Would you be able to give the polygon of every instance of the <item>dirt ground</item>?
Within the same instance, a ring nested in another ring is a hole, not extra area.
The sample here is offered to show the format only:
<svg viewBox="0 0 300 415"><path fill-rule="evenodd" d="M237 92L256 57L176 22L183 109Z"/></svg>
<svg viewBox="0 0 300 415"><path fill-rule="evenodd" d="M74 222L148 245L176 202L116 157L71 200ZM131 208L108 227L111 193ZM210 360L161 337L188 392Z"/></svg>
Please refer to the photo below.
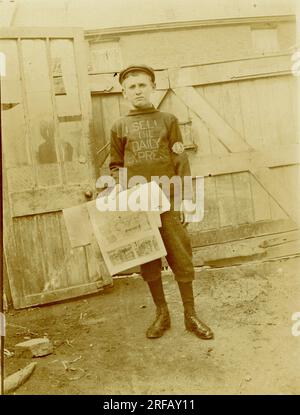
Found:
<svg viewBox="0 0 300 415"><path fill-rule="evenodd" d="M300 258L291 258L270 262L207 270L197 273L195 284L196 303L199 316L212 327L215 333L215 339L207 341L199 339L184 329L182 307L177 286L171 275L164 275L163 279L172 319L172 327L162 338L150 340L145 337L145 330L154 317L154 308L145 283L140 277L114 280L114 286L98 294L61 303L18 311L10 311L7 315L7 336L5 340L5 348L12 352L16 343L28 338L48 336L54 344L54 354L34 359L12 357L5 357L5 370L6 376L25 366L32 360L37 361L37 367L28 381L17 390L15 394L217 394L300 394L300 338L292 335L292 314L300 310Z"/></svg>

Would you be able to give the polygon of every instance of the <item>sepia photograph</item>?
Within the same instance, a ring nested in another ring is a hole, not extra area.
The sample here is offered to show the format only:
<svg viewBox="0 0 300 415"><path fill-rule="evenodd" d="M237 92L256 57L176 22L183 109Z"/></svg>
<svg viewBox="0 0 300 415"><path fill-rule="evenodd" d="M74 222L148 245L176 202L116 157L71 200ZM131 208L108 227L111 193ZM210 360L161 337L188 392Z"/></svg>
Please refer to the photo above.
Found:
<svg viewBox="0 0 300 415"><path fill-rule="evenodd" d="M147 410L195 410L196 400L187 397L226 395L300 395L300 33L300 0L0 0L1 158L1 242L0 326L1 348L0 395L95 395L104 397L104 408L139 412L138 397L148 396Z"/></svg>

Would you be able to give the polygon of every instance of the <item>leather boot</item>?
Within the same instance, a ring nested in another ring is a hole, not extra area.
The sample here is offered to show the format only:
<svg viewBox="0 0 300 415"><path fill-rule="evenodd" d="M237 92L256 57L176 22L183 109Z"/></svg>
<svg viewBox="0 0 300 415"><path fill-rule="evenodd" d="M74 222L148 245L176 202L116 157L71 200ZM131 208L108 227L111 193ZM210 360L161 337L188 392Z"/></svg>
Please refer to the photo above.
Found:
<svg viewBox="0 0 300 415"><path fill-rule="evenodd" d="M196 334L199 338L207 340L209 339L213 339L214 336L212 331L206 324L199 320L199 319L195 313L190 314L192 313L185 312L184 315L184 320L186 329Z"/></svg>
<svg viewBox="0 0 300 415"><path fill-rule="evenodd" d="M146 333L147 338L158 338L162 336L166 330L170 328L171 324L170 321L170 317L169 313L168 308L165 304L164 306L157 306L156 313L156 317L154 321L148 329Z"/></svg>

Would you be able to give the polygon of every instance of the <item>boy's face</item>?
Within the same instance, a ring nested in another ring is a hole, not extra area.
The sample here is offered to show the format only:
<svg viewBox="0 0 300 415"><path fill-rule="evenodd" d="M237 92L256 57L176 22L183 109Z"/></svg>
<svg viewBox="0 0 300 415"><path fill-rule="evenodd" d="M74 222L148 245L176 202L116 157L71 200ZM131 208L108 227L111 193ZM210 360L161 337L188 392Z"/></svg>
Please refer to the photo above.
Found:
<svg viewBox="0 0 300 415"><path fill-rule="evenodd" d="M148 107L151 103L151 95L155 88L155 84L151 80L150 76L143 72L134 72L129 74L127 78L124 80L122 85L124 97L127 99L133 108L143 108Z"/></svg>

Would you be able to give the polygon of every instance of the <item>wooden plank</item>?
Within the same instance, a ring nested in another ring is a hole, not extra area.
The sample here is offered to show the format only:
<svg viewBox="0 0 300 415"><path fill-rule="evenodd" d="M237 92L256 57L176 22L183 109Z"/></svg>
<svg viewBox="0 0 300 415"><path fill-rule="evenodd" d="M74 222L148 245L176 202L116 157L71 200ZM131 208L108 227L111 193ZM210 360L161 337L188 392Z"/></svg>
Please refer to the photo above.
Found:
<svg viewBox="0 0 300 415"><path fill-rule="evenodd" d="M198 158L208 154L212 154L212 150L209 131L207 127L203 121L188 107L188 116L191 121L192 127L192 134L194 142L197 147L197 153L191 153L189 158L191 167L197 162Z"/></svg>
<svg viewBox="0 0 300 415"><path fill-rule="evenodd" d="M189 115L187 106L181 101L172 90L170 90L166 98L161 105L160 110L163 111L169 112L175 115L180 123L189 122Z"/></svg>
<svg viewBox="0 0 300 415"><path fill-rule="evenodd" d="M288 187L291 192L294 193L298 194L299 193L300 183L300 165L291 165L283 168L279 168L278 170L284 175L286 183L288 184Z"/></svg>
<svg viewBox="0 0 300 415"><path fill-rule="evenodd" d="M119 110L120 116L125 116L129 111L129 105L127 101L122 94L120 94L118 95L119 103ZM160 94L160 91L156 91L156 93Z"/></svg>
<svg viewBox="0 0 300 415"><path fill-rule="evenodd" d="M279 140L281 144L294 144L298 142L297 137L296 127L297 113L297 106L295 101L297 96L297 82L294 77L282 77L274 79L273 89L275 97L273 104L275 107L276 114L275 117L275 123L278 134Z"/></svg>
<svg viewBox="0 0 300 415"><path fill-rule="evenodd" d="M6 105L10 105L19 104L21 101L21 84L20 79L7 79L3 77L2 76L1 83L1 87L2 91L1 96L1 100L2 106Z"/></svg>
<svg viewBox="0 0 300 415"><path fill-rule="evenodd" d="M38 291L27 291L26 294L51 291L69 286L68 285L65 264L65 258L63 254L63 248L59 230L59 222L57 222L56 213L49 213L49 214L30 216L27 219L35 222L36 228L33 237L39 240L39 247L33 254L34 257L39 256L39 268L43 268L43 287ZM22 224L25 218L17 218ZM31 271L32 267L29 267L29 272Z"/></svg>
<svg viewBox="0 0 300 415"><path fill-rule="evenodd" d="M60 224L60 231L63 247L64 257L64 261L65 265L68 284L68 288L74 287L74 290L76 290L76 286L80 286L89 282L89 272L87 263L87 259L84 247L72 248L71 247L65 224L61 212L58 217ZM80 288L78 292L80 293Z"/></svg>
<svg viewBox="0 0 300 415"><path fill-rule="evenodd" d="M262 137L261 120L257 103L257 92L258 80L253 80L251 81L247 81L239 82L238 84L240 99L240 106L242 114L243 126L244 131L243 136L249 145L253 147L256 151L262 148ZM258 221L271 219L270 200L268 195L254 177L250 174L250 186L252 194L254 220ZM259 155L256 156L257 163L259 164Z"/></svg>
<svg viewBox="0 0 300 415"><path fill-rule="evenodd" d="M3 175L3 237L4 245L3 247L10 288L11 293L14 307L17 308L21 306L23 301L21 293L23 292L23 281L22 277L23 273L23 269L21 269L20 262L20 258L18 257L17 242L14 232L13 223L10 212L10 204L8 195L8 191L7 176L4 168ZM3 154L3 161L5 165L5 154Z"/></svg>
<svg viewBox="0 0 300 415"><path fill-rule="evenodd" d="M300 240L300 233L299 229L294 231L288 232L281 234L276 237L272 236L267 239L265 239L261 242L259 246L263 248L267 248L273 246L277 246L288 243L289 242Z"/></svg>
<svg viewBox="0 0 300 415"><path fill-rule="evenodd" d="M271 77L269 80L257 81L256 87L257 85L256 93L257 95L260 121L262 136L262 142L268 146L280 144L281 140L279 136L279 130L276 124L279 116L276 107L275 102L281 100L280 96L275 96L275 91L278 93L276 86L278 81ZM277 220L286 216L285 212L280 207L270 195L269 197L270 212L272 220ZM276 169L273 169L272 173L275 181L278 176L276 174ZM282 176L278 179L284 180Z"/></svg>
<svg viewBox="0 0 300 415"><path fill-rule="evenodd" d="M21 42L23 63L24 67L24 80L26 84L26 90L29 92L46 92L50 93L51 88L50 83L50 69L48 66L48 61L46 51L46 41L40 39L30 40L32 39L26 40L22 39Z"/></svg>
<svg viewBox="0 0 300 415"><path fill-rule="evenodd" d="M57 63L57 67L61 70L61 74L65 91L65 95L56 95L55 98L58 116L79 115L81 112L76 69L73 45L73 39L52 39L50 42L50 46L51 64ZM54 79L53 67L50 76L53 83Z"/></svg>
<svg viewBox="0 0 300 415"><path fill-rule="evenodd" d="M83 183L88 181L90 176L89 165L89 159L84 141L84 131L81 121L70 121L66 122L60 122L58 127L60 139L59 138L59 143L66 183L71 185Z"/></svg>
<svg viewBox="0 0 300 415"><path fill-rule="evenodd" d="M300 199L298 194L292 194L287 190L282 182L277 179L275 183L272 173L269 169L265 167L251 169L251 171L267 192L285 212L288 215L298 224L300 220Z"/></svg>
<svg viewBox="0 0 300 415"><path fill-rule="evenodd" d="M56 123L53 114L53 104L52 99L46 43L42 40L37 39L35 40L22 40L22 55L24 66L24 79L26 92L31 135L31 143L32 159L36 169L36 177L39 186L51 186L56 185L62 182L62 170L60 164L60 155L57 140Z"/></svg>
<svg viewBox="0 0 300 415"><path fill-rule="evenodd" d="M219 266L231 264L237 264L241 262L262 259L268 259L294 255L300 255L300 246L299 231L282 233L275 238L270 237L270 235L246 239L242 241L237 241L226 243L212 245L196 249L193 253L193 262L195 266L202 265L215 265Z"/></svg>
<svg viewBox="0 0 300 415"><path fill-rule="evenodd" d="M34 173L32 167L29 165L23 165L25 166L12 167L8 169L7 170L7 175L8 185L9 189L14 189L14 191L18 192L35 188L34 181Z"/></svg>
<svg viewBox="0 0 300 415"><path fill-rule="evenodd" d="M274 169L274 173L278 175L280 175L289 194L299 196L300 183L300 165L289 165L291 166L287 166L279 168ZM298 204L299 202L299 197L298 198Z"/></svg>
<svg viewBox="0 0 300 415"><path fill-rule="evenodd" d="M69 238L72 248L91 244L93 234L93 230L90 221L88 213L86 204L79 205L73 206L71 208L67 208L63 210L63 215Z"/></svg>
<svg viewBox="0 0 300 415"><path fill-rule="evenodd" d="M230 174L228 175L223 175L219 177L216 183L217 193L217 202L219 207L220 225L221 227L234 225L237 221L237 217L236 204L233 196L232 175Z"/></svg>
<svg viewBox="0 0 300 415"><path fill-rule="evenodd" d="M223 114L222 114L224 118L230 126L234 128L242 137L244 133L243 117L242 113L240 95L239 86L239 82L234 82L227 84L220 84L219 86L222 103L223 109ZM208 90L211 88L207 87L206 89Z"/></svg>
<svg viewBox="0 0 300 415"><path fill-rule="evenodd" d="M286 180L284 173L285 168L287 167L281 167L275 166L277 167L271 169L273 181L278 183L282 183L282 184L290 194L294 194L293 193L290 188L289 184ZM272 220L276 220L283 219L287 218L287 214L269 194L269 202L271 217Z"/></svg>
<svg viewBox="0 0 300 415"><path fill-rule="evenodd" d="M26 295L24 304L21 308L50 303L78 297L89 294L95 293L103 290L103 285L101 281L94 282L88 282L77 286L64 288L38 294L34 294Z"/></svg>
<svg viewBox="0 0 300 415"><path fill-rule="evenodd" d="M89 75L89 89L92 94L98 93L109 94L122 93L122 86L119 84L118 77L115 73L108 73L110 74L104 73L106 74ZM168 71L166 70L159 71L155 71L156 85L156 90L165 90L169 88Z"/></svg>
<svg viewBox="0 0 300 415"><path fill-rule="evenodd" d="M101 283L103 287L104 283L103 285L103 279L101 273L101 267L99 262L96 256L96 252L94 251L94 247L90 244L91 245L86 245L84 248L87 260L89 279L90 282L98 282L100 287Z"/></svg>
<svg viewBox="0 0 300 415"><path fill-rule="evenodd" d="M251 25L251 34L253 46L253 50L254 50L258 53L262 54L275 53L282 48L279 47L278 40L278 31L277 27L273 25L269 27L266 25Z"/></svg>
<svg viewBox="0 0 300 415"><path fill-rule="evenodd" d="M12 216L15 217L36 214L41 213L58 211L68 207L69 207L86 202L85 193L86 188L92 186L88 183L79 185L76 185L64 187L55 187L11 193L10 198L12 206Z"/></svg>
<svg viewBox="0 0 300 415"><path fill-rule="evenodd" d="M6 155L6 168L17 166L29 165L31 159L28 147L28 139L23 105L21 103L7 111L3 111L1 115L2 117L2 128L3 150ZM27 175L30 183L34 184L33 173Z"/></svg>
<svg viewBox="0 0 300 415"><path fill-rule="evenodd" d="M242 115L243 125L243 136L249 145L255 149L257 149L262 146L262 135L260 123L260 119L257 102L257 80L252 80L248 81L243 81L238 83L239 92L240 98L240 106Z"/></svg>
<svg viewBox="0 0 300 415"><path fill-rule="evenodd" d="M212 105L216 109L220 116L224 117L224 108L222 96L220 92L220 85L211 85L209 86L199 87L195 87L195 91L205 98L211 106ZM218 138L211 129L209 124L202 120L206 127L209 133L209 138L211 150L213 154L220 154L224 155L224 156L228 154L228 149L224 145Z"/></svg>
<svg viewBox="0 0 300 415"><path fill-rule="evenodd" d="M250 151L251 147L245 142L238 132L233 129L205 99L191 87L174 88L173 91L182 99L184 103L194 111L204 122L208 124L210 129L230 152Z"/></svg>
<svg viewBox="0 0 300 415"><path fill-rule="evenodd" d="M199 175L204 176L214 176L223 174L250 171L253 165L256 166L275 167L291 165L298 165L300 162L300 149L299 145L284 145L282 146L265 148L257 151L235 153L204 155L197 155L193 161L191 168L193 176Z"/></svg>
<svg viewBox="0 0 300 415"><path fill-rule="evenodd" d="M211 26L213 27L218 26L239 25L243 24L247 25L261 23L290 22L295 22L295 14L287 14L283 15L282 12L280 15L266 16L242 17L211 19L205 19L189 21L156 23L151 24L133 25L122 27L118 27L87 30L85 33L87 39L94 39L105 35L105 39L110 35L115 35L120 34L142 32L158 31L183 28L204 27ZM288 9L289 13L290 9Z"/></svg>
<svg viewBox="0 0 300 415"><path fill-rule="evenodd" d="M232 262L239 263L240 259L248 260L262 258L266 254L265 249L258 246L259 242L255 239L253 240L248 240L228 243L199 248L193 252L193 262L194 266L209 265L213 265L217 263L220 265L224 265L228 263L228 259Z"/></svg>
<svg viewBox="0 0 300 415"><path fill-rule="evenodd" d="M204 65L186 67L178 69L169 69L170 84L171 88L187 87L191 86L211 84L225 82L230 82L243 79L248 79L262 77L267 77L286 74L291 74L291 54L281 54L276 56L267 56L256 58L251 58L219 63L203 64Z"/></svg>
<svg viewBox="0 0 300 415"><path fill-rule="evenodd" d="M287 231L293 231L298 229L294 222L289 219L284 220L272 221L272 220L256 222L249 224L236 225L232 227L224 228L220 229L216 226L209 230L195 230L193 224L188 224L188 229L193 247L197 247L218 244L216 243L221 243L238 240L242 240L246 238L264 235L275 235Z"/></svg>
<svg viewBox="0 0 300 415"><path fill-rule="evenodd" d="M112 95L101 98L103 99L102 109L103 121L104 135L103 139L104 143L106 143L110 141L110 134L111 128L114 122L115 121L120 117L119 108L119 103L118 96L116 95Z"/></svg>
<svg viewBox="0 0 300 415"><path fill-rule="evenodd" d="M168 90L157 90L152 94L151 101L155 108L159 108L166 96L168 92Z"/></svg>
<svg viewBox="0 0 300 415"><path fill-rule="evenodd" d="M75 63L77 71L77 76L81 109L82 117L82 142L85 149L84 155L87 157L87 165L90 177L96 179L96 168L92 164L94 147L92 131L92 108L91 95L89 90L88 69L86 58L87 51L86 50L86 46L82 30L77 30L74 36L74 51Z"/></svg>
<svg viewBox="0 0 300 415"><path fill-rule="evenodd" d="M20 74L20 70L18 62L18 55L17 42L14 40L0 40L0 47L1 53L4 53L5 57L6 72L4 76L1 77L1 103L20 103L22 100L22 96Z"/></svg>
<svg viewBox="0 0 300 415"><path fill-rule="evenodd" d="M294 240L296 241L291 241L284 244L278 246L274 246L267 248L267 251L266 260L275 258L286 257L290 256L299 255L300 251L300 240Z"/></svg>
<svg viewBox="0 0 300 415"><path fill-rule="evenodd" d="M287 101L289 102L288 111L290 115L287 119L290 121L290 137L294 137L293 142L298 143L300 142L300 130L299 125L300 127L299 117L298 113L299 113L299 95L300 88L299 77L294 76L289 78L289 95L290 99L285 101L285 106Z"/></svg>
<svg viewBox="0 0 300 415"><path fill-rule="evenodd" d="M218 179L215 177L211 177L211 174L209 172L209 178L205 178L205 204L204 219L201 224L202 225L201 230L208 229L212 229L214 225L217 228L221 226L221 218L218 201L217 191ZM207 145L209 144L210 150L212 154L219 154L223 156L227 154L227 150L224 146L215 136L211 130L209 125L203 120L198 117L207 130L209 143L205 144ZM209 88L205 87L201 88L197 88L197 92L203 96L203 98L210 99L214 102L215 105L222 105L220 101L220 96L219 92L215 86ZM198 160L194 160L194 164L196 164ZM193 173L193 163L191 167ZM191 108L190 107L190 112L193 112Z"/></svg>
<svg viewBox="0 0 300 415"><path fill-rule="evenodd" d="M251 189L251 178L248 172L238 173L232 174L233 192L233 197L235 202L237 217L237 224L253 222L254 218L252 194ZM244 131L243 120L240 102L240 94L238 86L238 83L229 83L220 85L220 89L223 105L223 116L228 123L237 131L242 135Z"/></svg>
<svg viewBox="0 0 300 415"><path fill-rule="evenodd" d="M31 217L21 218L14 218L13 223L13 230L16 238L18 259L22 268L21 280L22 282L22 288L18 293L19 296L23 297L27 294L32 293L38 293L44 290L46 280L47 264L45 259L45 253L40 242L36 244L36 241L40 241L41 237L41 231L35 215Z"/></svg>
<svg viewBox="0 0 300 415"><path fill-rule="evenodd" d="M264 146L280 145L280 139L278 135L278 131L276 123L277 118L276 109L274 104L276 100L281 99L281 97L276 94L276 88L277 80L273 78L258 80L256 82L256 98L257 96L256 104L258 107L258 113L260 118L260 122L262 135L262 142Z"/></svg>
<svg viewBox="0 0 300 415"><path fill-rule="evenodd" d="M232 176L232 174L215 177L216 201L218 208L219 223L221 227L234 225L237 218L236 206L234 202L235 197ZM224 96L223 86L217 85L210 85L203 88L204 97L213 107L223 119L227 122L228 113L226 105L229 98ZM220 154L224 158L228 154L228 150L221 141L216 140L216 136L210 131L210 138L212 150L214 154ZM231 127L235 127L232 124Z"/></svg>
<svg viewBox="0 0 300 415"><path fill-rule="evenodd" d="M63 244L60 231L60 223L58 218L59 212L53 212L55 213L43 214L34 216L35 219L38 225L39 233L39 241L40 249L42 252L43 263L45 264L45 279L43 293L46 292L68 287L68 283L69 283L66 270L65 258L63 250Z"/></svg>
<svg viewBox="0 0 300 415"><path fill-rule="evenodd" d="M237 223L239 224L246 223L250 223L254 221L254 216L252 194L251 190L250 177L249 172L240 173L232 174L232 178L234 187L234 199L236 208L237 216Z"/></svg>
<svg viewBox="0 0 300 415"><path fill-rule="evenodd" d="M64 163L64 158L63 149L61 144L64 143L62 136L59 135L60 132L59 127L59 120L58 107L57 102L55 98L55 84L51 81L53 81L52 74L52 66L51 47L50 40L46 38L45 46L46 50L47 64L49 73L50 89L51 101L53 112L53 124L55 140L55 145L58 161L58 167L60 171L62 183L66 183L67 179L66 178L66 173Z"/></svg>
<svg viewBox="0 0 300 415"><path fill-rule="evenodd" d="M280 113L278 110L278 105L274 103L280 101L280 100L276 86L278 81L274 78L270 78L265 80L257 80L254 85L255 89L255 102L251 103L248 98L246 106L249 108L257 102L260 109L257 115L260 120L260 126L262 134L259 144L263 143L270 148L275 143L280 144L281 140L278 134L279 129L277 128L278 118L280 121ZM285 214L272 197L269 197L270 210L271 216L274 219L284 218ZM254 204L267 207L267 203L263 203L262 197L267 201L266 195L263 195L261 191L254 185L252 190L254 194ZM228 105L228 100L226 100L226 120L237 129L235 119L228 119L228 109L230 109L230 105ZM255 121L252 116L247 122L251 122L251 129L255 125ZM265 214L261 218L266 219L268 216L268 209L264 213L264 208L261 213ZM261 137L255 131L254 135L258 140ZM288 78L283 78L288 86ZM260 163L258 158L252 160ZM226 85L227 89L234 84ZM299 156L299 151L296 151L295 155ZM239 108L238 102L236 102L236 108ZM220 87L224 90L225 85ZM288 106L285 102L282 104ZM249 115L251 116L251 111ZM274 176L275 171L273 173Z"/></svg>
<svg viewBox="0 0 300 415"><path fill-rule="evenodd" d="M113 94L108 96L102 96L102 115L104 135L103 135L102 139L104 143L110 142L110 138L111 130L114 121L120 117L119 108L119 99L118 95ZM101 174L105 174L104 169L108 172L110 159L111 158L107 157L101 167ZM105 152L106 155L109 152Z"/></svg>
<svg viewBox="0 0 300 415"><path fill-rule="evenodd" d="M56 38L73 38L74 34L78 33L78 28L74 27L57 27L53 28L45 27L15 27L17 28L10 27L5 28L0 28L0 39L13 39L18 38L29 39Z"/></svg>
<svg viewBox="0 0 300 415"><path fill-rule="evenodd" d="M96 169L96 174L98 178L101 173L101 168L107 157L109 152L109 148L105 150L101 151L106 144L106 139L104 131L104 122L102 106L102 96L95 95L92 98L93 127L92 132L93 136L94 158L94 162Z"/></svg>
<svg viewBox="0 0 300 415"><path fill-rule="evenodd" d="M102 282L103 286L111 285L113 282L112 276L110 274L106 266L98 244L95 237L93 237L91 244L85 247L87 258L88 267L89 269L90 281L96 281L100 283Z"/></svg>
<svg viewBox="0 0 300 415"><path fill-rule="evenodd" d="M216 195L216 186L214 177L207 177L204 181L204 216L201 222L193 222L189 223L188 229L190 233L195 234L202 233L209 229L215 229L219 228L219 216Z"/></svg>
<svg viewBox="0 0 300 415"><path fill-rule="evenodd" d="M266 192L265 190L258 180L257 180L255 176L251 175L251 179L250 184L253 197L254 221L262 221L271 220L271 214L269 196Z"/></svg>
<svg viewBox="0 0 300 415"><path fill-rule="evenodd" d="M18 60L20 73L22 96L22 101L24 108L24 121L26 133L27 155L28 153L29 164L31 168L31 172L30 176L32 177L32 181L34 182L34 186L37 186L37 180L38 182L36 165L34 162L34 157L32 149L32 142L31 137L33 133L30 123L30 115L28 101L27 91L25 85L25 66L23 60L23 55L21 39L18 39L17 42ZM28 168L26 173L29 173Z"/></svg>
<svg viewBox="0 0 300 415"><path fill-rule="evenodd" d="M96 74L115 71L117 72L121 70L122 66L121 51L119 39L109 41L101 42L90 42L88 46L89 52L89 66L88 68L89 74Z"/></svg>
<svg viewBox="0 0 300 415"><path fill-rule="evenodd" d="M4 258L3 265L3 292L5 300L4 301L4 312L8 310L7 309L11 308L13 303L10 285L7 268L7 259L4 253L3 258ZM5 302L6 299L6 304Z"/></svg>

